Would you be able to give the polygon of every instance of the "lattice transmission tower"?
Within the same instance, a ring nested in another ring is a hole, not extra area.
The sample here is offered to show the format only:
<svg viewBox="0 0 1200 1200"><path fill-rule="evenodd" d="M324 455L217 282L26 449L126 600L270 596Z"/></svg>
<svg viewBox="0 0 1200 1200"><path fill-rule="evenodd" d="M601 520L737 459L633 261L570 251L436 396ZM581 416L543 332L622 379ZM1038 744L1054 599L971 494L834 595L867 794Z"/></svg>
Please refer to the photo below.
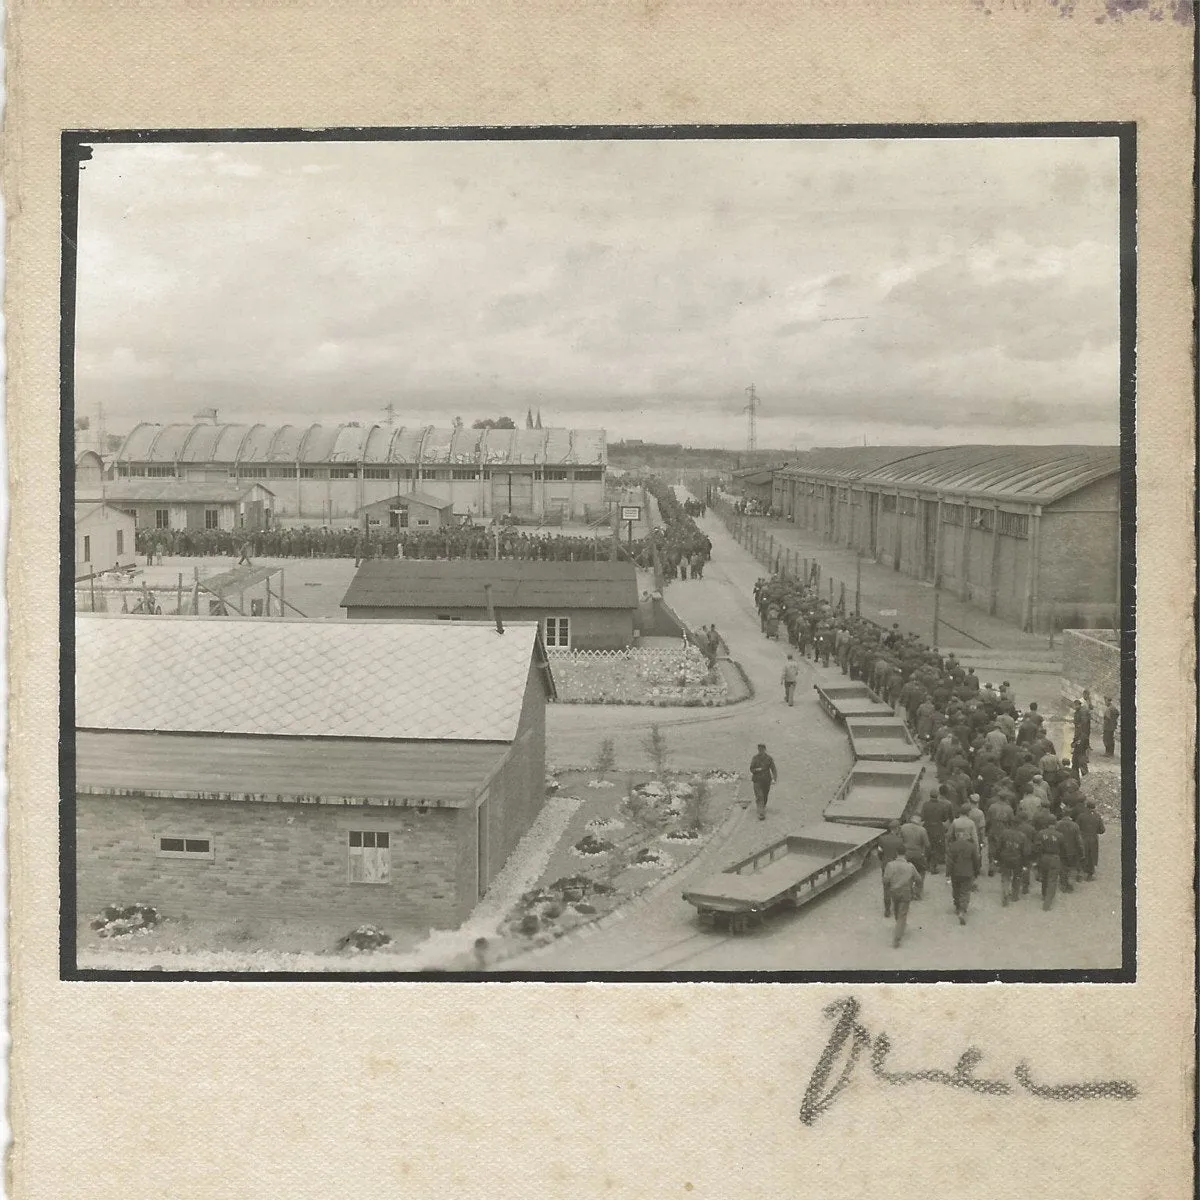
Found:
<svg viewBox="0 0 1200 1200"><path fill-rule="evenodd" d="M748 418L747 451L752 452L757 450L757 417L760 405L753 382L746 390L749 400L743 411L747 412Z"/></svg>

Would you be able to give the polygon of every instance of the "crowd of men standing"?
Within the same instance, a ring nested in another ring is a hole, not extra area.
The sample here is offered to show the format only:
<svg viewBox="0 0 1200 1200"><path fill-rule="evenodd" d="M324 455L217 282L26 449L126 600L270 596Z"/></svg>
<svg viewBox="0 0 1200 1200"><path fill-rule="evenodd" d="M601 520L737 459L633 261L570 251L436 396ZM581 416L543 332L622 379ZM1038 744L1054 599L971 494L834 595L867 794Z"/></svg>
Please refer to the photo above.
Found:
<svg viewBox="0 0 1200 1200"><path fill-rule="evenodd" d="M666 579L700 578L711 553L711 543L676 498L672 489L654 480L646 480L648 490L655 495L664 525L629 545L605 532L583 536L529 531L501 524L485 525L462 524L433 529L286 527L257 531L166 529L138 529L135 548L150 564L167 556L261 558L353 558L357 563L370 558L449 559L453 558L549 561L591 561L630 556L640 568L652 569L656 553Z"/></svg>
<svg viewBox="0 0 1200 1200"><path fill-rule="evenodd" d="M937 783L911 818L890 828L880 842L884 917L895 918L894 946L903 940L910 903L924 899L926 878L945 869L957 918L965 925L972 895L979 890L981 876L999 876L1002 905L1019 902L1038 881L1043 910L1052 908L1059 892L1073 892L1077 883L1095 880L1105 822L1080 785L1088 772L1093 716L1089 693L1074 703L1071 757L1060 757L1035 701L1021 709L1007 680L997 689L949 654L944 656L913 635L844 613L805 582L778 575L758 580L753 590L764 637L785 639L798 654L866 684L902 717L935 770ZM1113 755L1120 711L1108 696L1100 717L1105 755ZM782 680L786 700L790 703L796 680L785 664Z"/></svg>

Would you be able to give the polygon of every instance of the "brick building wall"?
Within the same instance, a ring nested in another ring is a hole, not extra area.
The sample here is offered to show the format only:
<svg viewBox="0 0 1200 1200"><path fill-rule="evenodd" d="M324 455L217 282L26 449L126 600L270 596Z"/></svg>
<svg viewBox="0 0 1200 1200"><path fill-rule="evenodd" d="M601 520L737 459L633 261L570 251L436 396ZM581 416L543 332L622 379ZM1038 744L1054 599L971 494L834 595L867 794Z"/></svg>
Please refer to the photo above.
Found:
<svg viewBox="0 0 1200 1200"><path fill-rule="evenodd" d="M1044 509L1041 520L1037 601L1038 628L1071 628L1114 625L1118 610L1119 502L1118 478L1113 476L1095 483Z"/></svg>
<svg viewBox="0 0 1200 1200"><path fill-rule="evenodd" d="M1064 700L1069 702L1080 697L1085 689L1090 690L1094 704L1101 705L1105 696L1112 697L1119 706L1121 695L1121 654L1118 636L1110 631L1067 629L1062 635L1063 664L1062 689Z"/></svg>
<svg viewBox="0 0 1200 1200"><path fill-rule="evenodd" d="M474 810L404 808L204 801L82 795L77 796L77 882L79 915L94 913L108 904L150 903L169 916L338 918L349 929L363 923L452 927L465 915L457 887L464 859L474 871ZM389 884L349 884L348 831L357 829L388 832L391 836L391 876ZM213 859L160 858L157 840L163 836L212 837Z"/></svg>

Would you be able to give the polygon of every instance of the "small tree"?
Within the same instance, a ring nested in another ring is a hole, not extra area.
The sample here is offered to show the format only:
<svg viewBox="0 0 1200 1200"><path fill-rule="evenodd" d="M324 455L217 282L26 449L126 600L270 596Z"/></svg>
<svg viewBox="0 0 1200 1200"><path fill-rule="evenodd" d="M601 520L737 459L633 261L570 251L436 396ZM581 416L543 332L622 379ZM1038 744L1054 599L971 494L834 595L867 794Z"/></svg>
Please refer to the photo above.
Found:
<svg viewBox="0 0 1200 1200"><path fill-rule="evenodd" d="M666 738L658 723L653 723L641 744L653 764L656 777L663 778L667 772L668 749Z"/></svg>
<svg viewBox="0 0 1200 1200"><path fill-rule="evenodd" d="M601 741L598 751L594 768L597 774L602 777L613 771L616 763L615 741L611 738L606 738Z"/></svg>

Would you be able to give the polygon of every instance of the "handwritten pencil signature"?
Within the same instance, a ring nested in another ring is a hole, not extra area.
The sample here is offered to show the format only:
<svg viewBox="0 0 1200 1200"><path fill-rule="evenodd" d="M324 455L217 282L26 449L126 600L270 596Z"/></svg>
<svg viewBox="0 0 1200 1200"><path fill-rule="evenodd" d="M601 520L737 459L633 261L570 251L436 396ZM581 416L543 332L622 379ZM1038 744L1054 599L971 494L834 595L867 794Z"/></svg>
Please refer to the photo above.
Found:
<svg viewBox="0 0 1200 1200"><path fill-rule="evenodd" d="M825 1016L835 1020L834 1028L810 1080L801 1104L800 1117L804 1124L811 1125L832 1105L849 1084L862 1056L868 1054L873 1075L881 1081L895 1086L928 1081L987 1095L1011 1095L1016 1089L1007 1080L978 1078L974 1072L983 1058L983 1052L972 1045L962 1053L953 1070L929 1069L914 1071L889 1071L886 1066L893 1045L887 1034L880 1031L874 1038L858 1018L862 1007L854 997L844 997L823 1009ZM1041 1099L1065 1101L1105 1099L1131 1100L1138 1095L1136 1085L1126 1081L1102 1081L1048 1085L1035 1083L1027 1062L1020 1061L1014 1071L1015 1082L1028 1094ZM836 1063L844 1054L844 1064L836 1080L830 1082Z"/></svg>

